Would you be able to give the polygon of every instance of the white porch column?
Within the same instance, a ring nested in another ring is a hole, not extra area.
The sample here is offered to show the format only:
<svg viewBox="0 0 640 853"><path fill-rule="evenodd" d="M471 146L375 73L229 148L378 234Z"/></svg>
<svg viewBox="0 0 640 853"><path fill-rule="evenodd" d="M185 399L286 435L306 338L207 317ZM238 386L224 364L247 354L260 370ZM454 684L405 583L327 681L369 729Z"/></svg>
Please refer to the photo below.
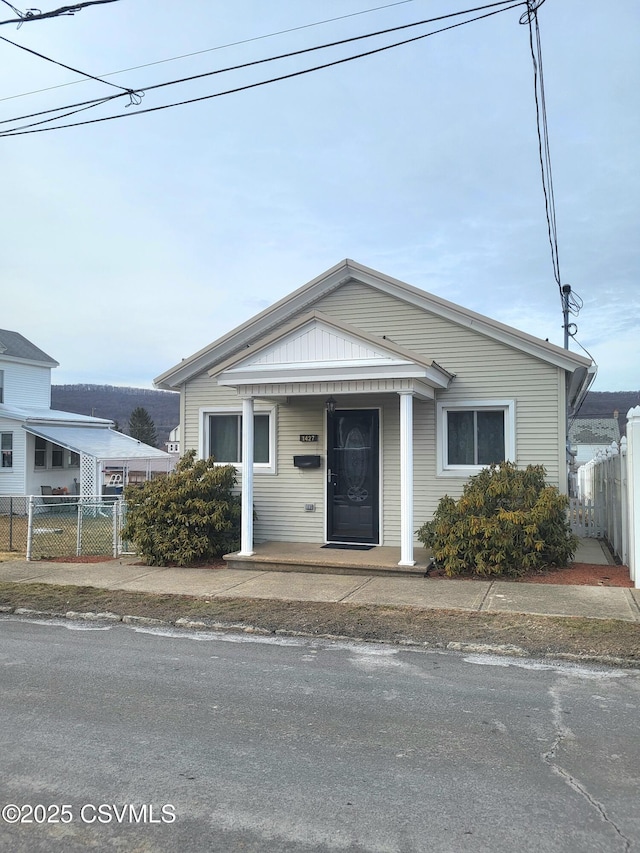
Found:
<svg viewBox="0 0 640 853"><path fill-rule="evenodd" d="M400 392L400 465L401 495L401 556L398 566L411 566L415 565L413 549L414 505L413 466L413 392Z"/></svg>
<svg viewBox="0 0 640 853"><path fill-rule="evenodd" d="M253 473L254 451L254 404L252 398L244 398L242 405L242 480L241 503L241 549L239 554L243 556L250 556L254 553L253 548Z"/></svg>

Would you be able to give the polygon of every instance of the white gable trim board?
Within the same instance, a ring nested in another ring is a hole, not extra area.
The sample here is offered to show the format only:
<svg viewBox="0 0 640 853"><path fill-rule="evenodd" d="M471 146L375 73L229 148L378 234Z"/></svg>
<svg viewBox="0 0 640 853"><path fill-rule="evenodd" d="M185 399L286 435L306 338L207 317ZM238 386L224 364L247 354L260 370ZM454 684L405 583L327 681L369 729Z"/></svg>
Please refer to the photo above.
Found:
<svg viewBox="0 0 640 853"><path fill-rule="evenodd" d="M307 388L298 390L295 386L334 381L341 382L375 380L399 380L411 378L432 389L447 387L453 376L441 367L417 354L365 333L314 311L282 331L258 343L249 354L245 352L208 372L222 385L255 387L288 383L291 388L290 393L308 393ZM278 392L274 389L271 394L277 396Z"/></svg>

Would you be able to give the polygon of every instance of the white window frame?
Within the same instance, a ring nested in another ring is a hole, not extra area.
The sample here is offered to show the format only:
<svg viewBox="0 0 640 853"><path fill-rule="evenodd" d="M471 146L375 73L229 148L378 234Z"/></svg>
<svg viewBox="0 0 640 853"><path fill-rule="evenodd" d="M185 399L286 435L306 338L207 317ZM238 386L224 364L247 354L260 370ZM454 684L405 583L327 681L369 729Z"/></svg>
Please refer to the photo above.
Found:
<svg viewBox="0 0 640 853"><path fill-rule="evenodd" d="M80 468L80 454L70 450L49 440L39 436L35 436L33 448L34 449L33 462L35 472L50 471L72 470ZM62 451L62 465L53 465L53 455L54 451ZM44 465L36 465L36 453L44 454ZM36 446L39 440L45 442L45 448L39 448Z"/></svg>
<svg viewBox="0 0 640 853"><path fill-rule="evenodd" d="M11 465L3 466L0 459L0 471L8 472L13 470L13 465L15 450L13 438L13 431L4 430L0 432L0 435L3 439L5 435L10 437L11 447L4 449L0 447L0 453L11 453ZM2 443L0 440L0 444Z"/></svg>
<svg viewBox="0 0 640 853"><path fill-rule="evenodd" d="M466 477L479 472L489 466L483 465L449 465L448 460L448 445L447 416L449 412L458 411L503 411L505 415L505 461L516 462L515 399L471 399L452 402L437 402L436 436L437 456L437 475L444 477Z"/></svg>
<svg viewBox="0 0 640 853"><path fill-rule="evenodd" d="M255 474L277 474L277 406L256 404L254 408L254 416L267 414L269 418L269 463L254 463L253 468ZM242 416L242 408L237 406L223 407L208 407L200 409L199 421L200 425L199 459L208 459L210 443L209 416L214 415L235 415ZM238 471L242 473L243 463L220 463L215 464L220 465L233 464Z"/></svg>

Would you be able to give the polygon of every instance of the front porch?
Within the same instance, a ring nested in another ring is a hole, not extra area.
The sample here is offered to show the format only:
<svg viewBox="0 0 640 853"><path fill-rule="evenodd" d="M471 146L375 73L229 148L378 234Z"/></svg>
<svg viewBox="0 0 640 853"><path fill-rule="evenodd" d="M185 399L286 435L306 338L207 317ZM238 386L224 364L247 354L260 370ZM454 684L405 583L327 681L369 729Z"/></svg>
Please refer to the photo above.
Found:
<svg viewBox="0 0 640 853"><path fill-rule="evenodd" d="M380 575L384 576L407 577L424 576L430 560L430 553L422 547L417 547L414 552L415 566L399 565L401 548L392 546L374 546L367 550L357 550L350 548L331 548L315 543L300 543L271 541L253 545L253 554L245 555L240 552L228 554L223 557L229 569L243 569L255 571L300 572L314 573Z"/></svg>

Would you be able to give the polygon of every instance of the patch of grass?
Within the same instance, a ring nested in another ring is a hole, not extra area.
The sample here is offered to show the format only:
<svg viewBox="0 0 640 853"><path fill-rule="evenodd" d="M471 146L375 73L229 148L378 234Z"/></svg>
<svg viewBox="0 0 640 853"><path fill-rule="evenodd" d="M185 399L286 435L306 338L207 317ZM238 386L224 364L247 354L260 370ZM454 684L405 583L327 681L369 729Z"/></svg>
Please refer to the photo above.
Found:
<svg viewBox="0 0 640 853"><path fill-rule="evenodd" d="M394 643L406 641L443 647L450 643L465 643L518 646L532 656L569 654L588 657L610 657L623 659L631 665L640 665L640 624L616 620L533 616L520 614L424 610L403 607L231 598L209 598L32 583L28 584L0 583L0 604L63 614L70 610L82 612L112 612L122 615L148 616L170 622L185 617L212 627L216 623L250 626L273 632L278 630L304 633L311 636L330 635Z"/></svg>

